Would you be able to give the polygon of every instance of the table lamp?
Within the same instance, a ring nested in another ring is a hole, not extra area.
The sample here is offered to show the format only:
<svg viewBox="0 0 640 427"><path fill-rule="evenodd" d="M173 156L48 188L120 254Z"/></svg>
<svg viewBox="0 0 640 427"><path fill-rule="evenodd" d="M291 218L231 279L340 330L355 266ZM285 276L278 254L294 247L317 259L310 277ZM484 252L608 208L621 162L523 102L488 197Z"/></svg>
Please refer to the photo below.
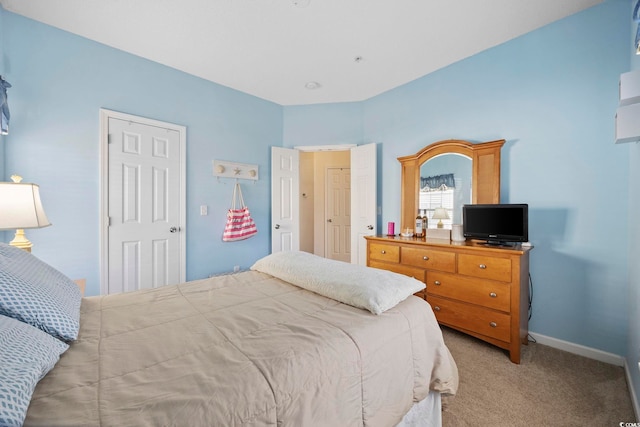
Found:
<svg viewBox="0 0 640 427"><path fill-rule="evenodd" d="M449 219L449 218L448 214L445 208L441 207L437 208L436 208L432 217L432 219L438 219L439 221L437 224L437 228L443 228L443 224L442 219Z"/></svg>
<svg viewBox="0 0 640 427"><path fill-rule="evenodd" d="M22 178L14 174L11 178L14 182L0 182L0 230L16 230L15 237L9 244L18 247L31 253L32 244L26 237L24 233L24 229L33 228L41 228L51 225L44 212L40 198L38 185L29 183L21 183Z"/></svg>

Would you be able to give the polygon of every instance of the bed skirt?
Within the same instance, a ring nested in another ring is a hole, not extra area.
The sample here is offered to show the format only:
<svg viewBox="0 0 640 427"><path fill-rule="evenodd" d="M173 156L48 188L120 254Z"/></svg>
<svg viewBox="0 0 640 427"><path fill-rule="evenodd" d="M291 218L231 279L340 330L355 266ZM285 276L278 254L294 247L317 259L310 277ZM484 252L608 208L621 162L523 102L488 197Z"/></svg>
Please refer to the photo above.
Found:
<svg viewBox="0 0 640 427"><path fill-rule="evenodd" d="M415 403L408 413L403 418L401 422L396 427L442 427L442 413L441 396L439 392L431 391L426 398L419 402Z"/></svg>

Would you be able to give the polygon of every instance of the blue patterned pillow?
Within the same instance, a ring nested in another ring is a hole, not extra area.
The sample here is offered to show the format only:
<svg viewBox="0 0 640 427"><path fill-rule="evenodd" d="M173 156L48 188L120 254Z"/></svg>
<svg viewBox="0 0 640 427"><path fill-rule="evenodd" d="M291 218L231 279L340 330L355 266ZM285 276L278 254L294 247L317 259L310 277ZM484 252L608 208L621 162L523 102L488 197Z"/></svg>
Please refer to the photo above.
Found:
<svg viewBox="0 0 640 427"><path fill-rule="evenodd" d="M22 426L32 395L37 383L51 370L59 359L60 355L68 349L68 345L33 327L14 319L0 315L0 426Z"/></svg>
<svg viewBox="0 0 640 427"><path fill-rule="evenodd" d="M0 314L17 319L34 326L52 335L65 341L74 341L77 337L79 326L79 312L82 297L78 286L66 276L26 251L0 242Z"/></svg>

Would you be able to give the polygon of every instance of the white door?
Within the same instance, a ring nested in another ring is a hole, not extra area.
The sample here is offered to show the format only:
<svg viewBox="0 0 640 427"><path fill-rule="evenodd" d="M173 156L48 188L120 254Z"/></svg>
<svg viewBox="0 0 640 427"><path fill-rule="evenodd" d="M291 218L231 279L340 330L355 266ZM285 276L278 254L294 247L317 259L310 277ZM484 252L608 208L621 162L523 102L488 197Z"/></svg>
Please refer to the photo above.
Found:
<svg viewBox="0 0 640 427"><path fill-rule="evenodd" d="M139 118L127 119L111 115L106 118L108 136L107 159L106 200L108 220L106 235L106 269L106 288L102 292L111 294L179 283L185 281L184 258L184 127L167 128L164 123Z"/></svg>
<svg viewBox="0 0 640 427"><path fill-rule="evenodd" d="M350 210L351 200L350 189L350 168L328 168L326 175L326 200L325 207L326 211L325 216L326 221L325 256L331 259L347 262L351 261L350 249L351 245L351 240L350 231L351 227Z"/></svg>
<svg viewBox="0 0 640 427"><path fill-rule="evenodd" d="M355 264L366 265L367 251L364 236L376 234L377 189L376 156L376 144L372 143L351 148L351 263Z"/></svg>
<svg viewBox="0 0 640 427"><path fill-rule="evenodd" d="M272 147L272 159L271 163L272 175L272 207L271 211L272 247L272 253L283 251L298 251L300 246L299 189L299 151L295 149L290 149L278 147Z"/></svg>

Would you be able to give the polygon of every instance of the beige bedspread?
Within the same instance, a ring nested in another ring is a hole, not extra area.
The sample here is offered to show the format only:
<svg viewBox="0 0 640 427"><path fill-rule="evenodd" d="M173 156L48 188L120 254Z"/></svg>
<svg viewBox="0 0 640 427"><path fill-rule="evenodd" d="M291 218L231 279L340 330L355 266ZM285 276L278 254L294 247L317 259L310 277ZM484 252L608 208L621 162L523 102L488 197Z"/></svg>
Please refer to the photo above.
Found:
<svg viewBox="0 0 640 427"><path fill-rule="evenodd" d="M26 426L232 426L236 425L321 426L394 426L415 402L424 398L430 389L453 395L457 387L457 369L444 343L433 313L425 301L413 296L380 315L346 305L302 289L260 272L251 271L150 290L118 295L84 298L81 309L81 328L79 338L61 358L57 365L37 386L25 421Z"/></svg>

